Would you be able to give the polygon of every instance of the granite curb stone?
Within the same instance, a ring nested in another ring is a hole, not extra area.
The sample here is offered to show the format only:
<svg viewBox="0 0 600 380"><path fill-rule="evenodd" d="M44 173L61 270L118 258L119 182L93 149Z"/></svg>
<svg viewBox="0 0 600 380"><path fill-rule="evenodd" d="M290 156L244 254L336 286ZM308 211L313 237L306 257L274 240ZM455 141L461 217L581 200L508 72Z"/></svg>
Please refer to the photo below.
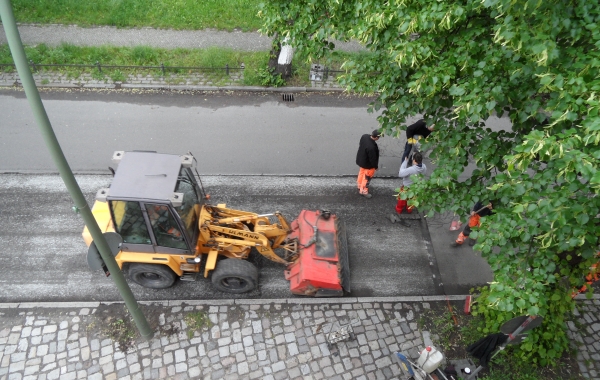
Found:
<svg viewBox="0 0 600 380"><path fill-rule="evenodd" d="M46 84L37 84L37 88L63 88L76 89L80 88L87 89L134 89L157 90L194 91L232 91L255 92L290 93L317 92L343 92L347 90L341 88L323 88L301 87L269 87L247 86L206 86L184 85L125 84L121 84L117 87L115 84L91 84L79 85L71 83L50 83ZM13 81L0 81L0 87L6 87L11 88L13 87L22 88L21 82L17 83Z"/></svg>

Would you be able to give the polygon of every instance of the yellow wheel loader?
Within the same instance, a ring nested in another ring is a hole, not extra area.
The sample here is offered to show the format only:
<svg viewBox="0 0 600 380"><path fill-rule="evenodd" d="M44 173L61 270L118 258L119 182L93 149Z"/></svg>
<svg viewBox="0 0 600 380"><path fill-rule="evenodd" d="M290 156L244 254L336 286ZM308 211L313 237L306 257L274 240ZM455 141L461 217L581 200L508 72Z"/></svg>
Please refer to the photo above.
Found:
<svg viewBox="0 0 600 380"><path fill-rule="evenodd" d="M350 291L349 266L345 229L336 215L324 210L302 210L299 217L290 223L278 212L263 215L226 208L225 204L210 205L195 167L197 160L190 154L180 156L145 151L119 152L113 154L113 162L118 164L110 187L98 190L92 211L102 231L120 235L116 256L119 267L126 270L131 280L145 287L159 289L171 287L177 279L194 281L198 272L206 278L210 277L215 290L232 293L250 292L258 286L258 270L248 259L253 247L258 254L285 266L284 273L293 294L315 296L341 296ZM89 231L85 227L82 236L90 249L88 255L97 255ZM101 259L88 257L88 261Z"/></svg>

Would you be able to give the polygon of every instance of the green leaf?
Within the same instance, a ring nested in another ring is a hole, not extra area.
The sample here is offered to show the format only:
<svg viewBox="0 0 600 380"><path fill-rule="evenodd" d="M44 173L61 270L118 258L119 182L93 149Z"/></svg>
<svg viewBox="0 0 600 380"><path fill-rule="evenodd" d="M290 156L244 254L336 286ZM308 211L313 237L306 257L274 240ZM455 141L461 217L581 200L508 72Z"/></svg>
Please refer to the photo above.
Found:
<svg viewBox="0 0 600 380"><path fill-rule="evenodd" d="M461 87L458 87L453 85L450 89L449 92L450 95L455 96L461 96L465 94L465 90Z"/></svg>
<svg viewBox="0 0 600 380"><path fill-rule="evenodd" d="M537 306L533 305L531 306L530 306L527 312L528 312L528 315L533 316L537 316L539 312L539 308Z"/></svg>
<svg viewBox="0 0 600 380"><path fill-rule="evenodd" d="M563 87L564 80L563 76L559 74L560 75L557 75L554 81L555 86L559 88L560 89L564 88Z"/></svg>
<svg viewBox="0 0 600 380"><path fill-rule="evenodd" d="M517 184L514 189L514 193L515 195L520 196L524 194L526 190L525 191L525 187L521 184Z"/></svg>
<svg viewBox="0 0 600 380"><path fill-rule="evenodd" d="M587 225L589 218L588 214L582 213L577 215L576 214L576 219L579 224L582 225Z"/></svg>
<svg viewBox="0 0 600 380"><path fill-rule="evenodd" d="M547 75L542 77L541 76L540 84L544 86L548 85L549 84L553 81L554 78L549 75Z"/></svg>

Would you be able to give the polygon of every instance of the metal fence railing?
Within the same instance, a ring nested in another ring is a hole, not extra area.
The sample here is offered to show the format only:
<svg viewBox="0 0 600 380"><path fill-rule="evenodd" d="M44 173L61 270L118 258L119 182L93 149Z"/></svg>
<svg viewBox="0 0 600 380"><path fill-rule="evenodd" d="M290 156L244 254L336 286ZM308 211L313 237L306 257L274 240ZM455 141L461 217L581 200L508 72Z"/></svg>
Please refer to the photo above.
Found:
<svg viewBox="0 0 600 380"><path fill-rule="evenodd" d="M243 64L238 67L231 67L227 64L223 67L206 67L184 66L165 66L162 62L160 66L144 66L122 65L103 65L99 62L92 64L40 64L29 60L29 65L33 72L37 72L41 68L63 68L86 69L84 68L96 69L101 73L105 70L147 70L151 71L153 70L160 71L163 77L169 72L178 72L182 70L188 71L217 73L221 72L228 76L229 76L232 71L237 72L243 72L244 68L245 68ZM0 71L4 71L4 67L15 67L15 64L0 64Z"/></svg>
<svg viewBox="0 0 600 380"><path fill-rule="evenodd" d="M328 80L330 75L336 77L341 73L347 72L343 70L335 70L319 64L312 64L309 75L309 79L312 81L322 81L324 82Z"/></svg>

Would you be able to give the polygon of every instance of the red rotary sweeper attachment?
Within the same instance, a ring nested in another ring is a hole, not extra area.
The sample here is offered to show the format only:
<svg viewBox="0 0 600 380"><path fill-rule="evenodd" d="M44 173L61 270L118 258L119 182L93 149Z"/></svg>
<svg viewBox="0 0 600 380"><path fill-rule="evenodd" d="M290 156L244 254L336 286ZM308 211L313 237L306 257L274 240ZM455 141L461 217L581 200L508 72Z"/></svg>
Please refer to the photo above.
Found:
<svg viewBox="0 0 600 380"><path fill-rule="evenodd" d="M288 235L289 239L297 238L299 246L299 257L295 262L289 265L285 272L285 278L290 281L290 289L293 294L321 297L341 296L350 292L350 275L346 234L343 224L336 215L324 210L312 211L303 209L298 218L291 223L292 232Z"/></svg>

